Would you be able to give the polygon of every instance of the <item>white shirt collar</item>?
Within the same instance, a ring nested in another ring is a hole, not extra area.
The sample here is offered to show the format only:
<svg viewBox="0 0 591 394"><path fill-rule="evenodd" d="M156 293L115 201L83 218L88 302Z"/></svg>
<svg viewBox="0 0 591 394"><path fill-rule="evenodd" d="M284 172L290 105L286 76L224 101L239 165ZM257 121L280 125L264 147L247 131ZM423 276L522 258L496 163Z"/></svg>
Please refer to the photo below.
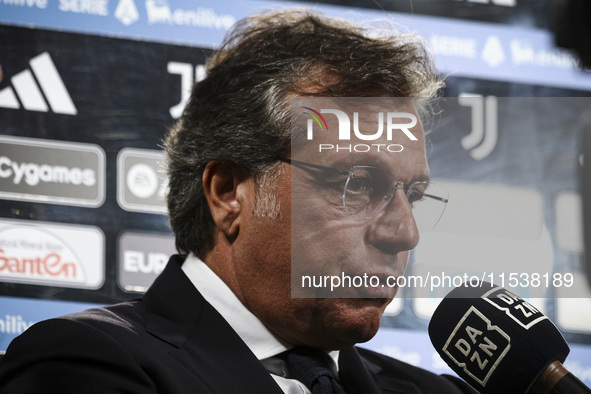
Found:
<svg viewBox="0 0 591 394"><path fill-rule="evenodd" d="M181 268L190 280L203 296L222 316L240 337L259 360L268 359L294 347L277 338L252 312L247 309L228 286L201 260L192 254L189 253ZM338 350L328 353L334 361L333 367L338 374Z"/></svg>
<svg viewBox="0 0 591 394"><path fill-rule="evenodd" d="M291 348L288 344L283 343L251 312L247 309L232 291L205 263L191 253L182 265L182 269L191 281L203 296L223 317L246 344L259 360L277 355Z"/></svg>

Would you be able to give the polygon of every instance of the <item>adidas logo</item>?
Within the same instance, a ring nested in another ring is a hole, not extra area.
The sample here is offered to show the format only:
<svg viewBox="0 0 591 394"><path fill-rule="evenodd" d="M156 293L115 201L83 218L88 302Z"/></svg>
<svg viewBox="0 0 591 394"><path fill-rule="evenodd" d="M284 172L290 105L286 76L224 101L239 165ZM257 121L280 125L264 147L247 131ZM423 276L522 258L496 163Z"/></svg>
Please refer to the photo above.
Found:
<svg viewBox="0 0 591 394"><path fill-rule="evenodd" d="M48 112L50 107L54 113L77 115L77 110L48 52L44 52L29 61L32 71L28 69L20 72L11 78L12 88L10 86L0 90L0 107L15 109L23 108L30 111Z"/></svg>

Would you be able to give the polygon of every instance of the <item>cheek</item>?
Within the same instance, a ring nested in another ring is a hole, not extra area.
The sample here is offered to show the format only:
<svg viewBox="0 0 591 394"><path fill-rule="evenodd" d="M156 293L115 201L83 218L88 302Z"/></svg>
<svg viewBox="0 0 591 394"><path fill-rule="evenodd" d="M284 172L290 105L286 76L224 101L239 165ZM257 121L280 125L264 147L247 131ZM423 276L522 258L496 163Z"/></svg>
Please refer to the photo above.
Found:
<svg viewBox="0 0 591 394"><path fill-rule="evenodd" d="M347 256L354 252L365 251L364 242L366 229L364 224L341 218L322 218L318 216L328 216L325 209L315 218L305 217L294 219L292 229L292 257L295 262L314 266L318 268L329 268L328 265L338 265L345 261Z"/></svg>
<svg viewBox="0 0 591 394"><path fill-rule="evenodd" d="M291 228L293 247L294 252L301 253L310 248L321 249L327 251L351 247L350 242L360 242L363 238L366 223L357 220L344 210L342 204L342 197L330 199L307 188L302 187L298 188L294 187L295 191L292 196L292 213Z"/></svg>
<svg viewBox="0 0 591 394"><path fill-rule="evenodd" d="M290 228L291 218L289 201L282 198L278 192L279 213L276 218L270 219L250 215L241 223L240 234L233 248L234 267L237 281L243 295L252 302L264 302L266 297L271 300L290 294L290 278L291 266L290 262L291 250L291 233Z"/></svg>

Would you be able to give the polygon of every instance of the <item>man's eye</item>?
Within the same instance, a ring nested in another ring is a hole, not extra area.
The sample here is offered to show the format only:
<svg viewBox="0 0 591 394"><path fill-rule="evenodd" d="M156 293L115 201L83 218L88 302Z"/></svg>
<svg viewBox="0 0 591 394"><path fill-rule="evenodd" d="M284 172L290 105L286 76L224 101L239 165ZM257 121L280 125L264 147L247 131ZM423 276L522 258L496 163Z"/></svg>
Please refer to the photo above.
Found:
<svg viewBox="0 0 591 394"><path fill-rule="evenodd" d="M370 179L365 177L352 177L349 181L347 188L348 191L352 193L364 193L371 192L373 188L372 187Z"/></svg>
<svg viewBox="0 0 591 394"><path fill-rule="evenodd" d="M424 195L425 194L421 191L412 189L408 194L407 192L407 197L409 202L412 206L412 204L419 201L423 199Z"/></svg>

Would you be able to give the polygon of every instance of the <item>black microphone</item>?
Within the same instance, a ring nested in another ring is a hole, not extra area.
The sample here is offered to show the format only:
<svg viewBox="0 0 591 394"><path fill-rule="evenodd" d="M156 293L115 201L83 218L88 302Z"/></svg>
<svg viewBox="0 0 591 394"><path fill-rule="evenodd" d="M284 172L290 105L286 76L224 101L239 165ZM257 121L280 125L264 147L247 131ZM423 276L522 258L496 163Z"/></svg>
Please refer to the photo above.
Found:
<svg viewBox="0 0 591 394"><path fill-rule="evenodd" d="M543 314L529 303L506 289L484 282L479 282L477 286L464 285L453 290L443 299L433 315L428 330L431 341L440 355L455 372L482 394L537 394L542 393L567 394L591 393L590 389L562 366L570 350L564 338L554 324Z"/></svg>

